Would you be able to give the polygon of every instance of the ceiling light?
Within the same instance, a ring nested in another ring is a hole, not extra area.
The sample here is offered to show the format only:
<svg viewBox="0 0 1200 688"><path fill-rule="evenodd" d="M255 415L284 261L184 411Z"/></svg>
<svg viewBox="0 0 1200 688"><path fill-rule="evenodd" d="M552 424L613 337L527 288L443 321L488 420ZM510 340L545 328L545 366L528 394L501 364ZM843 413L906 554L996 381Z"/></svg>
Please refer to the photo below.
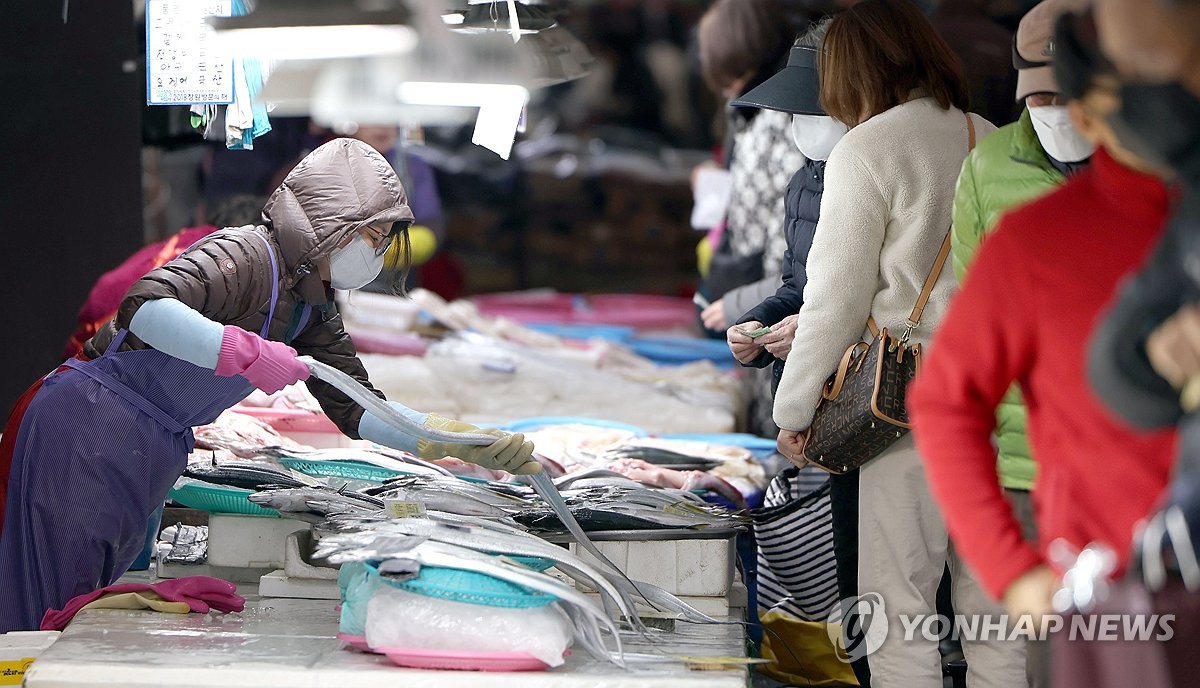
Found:
<svg viewBox="0 0 1200 688"><path fill-rule="evenodd" d="M509 18L509 3L499 1L489 1L480 4L470 3L467 8L455 10L442 15L442 19L453 31L469 34L493 32L512 33ZM556 19L543 9L516 2L514 5L519 27L518 34L529 35L554 27L557 23Z"/></svg>
<svg viewBox="0 0 1200 688"><path fill-rule="evenodd" d="M360 0L356 2L333 0L259 0L249 14L229 17L211 17L207 20L216 30L218 39L232 52L239 55L289 60L338 58L371 55L400 54L411 52L418 43L417 32L409 25L410 13L399 0Z"/></svg>

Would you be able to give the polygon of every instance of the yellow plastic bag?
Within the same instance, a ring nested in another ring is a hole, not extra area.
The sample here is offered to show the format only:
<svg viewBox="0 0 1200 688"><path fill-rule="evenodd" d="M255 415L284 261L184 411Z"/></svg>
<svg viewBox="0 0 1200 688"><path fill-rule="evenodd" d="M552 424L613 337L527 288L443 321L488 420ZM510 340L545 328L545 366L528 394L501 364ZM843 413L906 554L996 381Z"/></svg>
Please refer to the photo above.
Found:
<svg viewBox="0 0 1200 688"><path fill-rule="evenodd" d="M773 661L756 667L759 671L773 679L797 686L859 686L858 682L850 664L839 659L831 637L841 636L840 624L828 624L823 622L805 621L780 611L771 611L759 616L764 629L760 656Z"/></svg>

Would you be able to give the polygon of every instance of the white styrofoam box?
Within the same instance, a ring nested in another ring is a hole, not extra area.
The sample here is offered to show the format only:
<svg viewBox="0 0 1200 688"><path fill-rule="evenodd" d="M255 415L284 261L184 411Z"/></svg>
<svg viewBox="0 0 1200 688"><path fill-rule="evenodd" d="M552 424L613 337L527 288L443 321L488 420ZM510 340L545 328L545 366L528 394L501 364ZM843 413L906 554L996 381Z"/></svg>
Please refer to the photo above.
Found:
<svg viewBox="0 0 1200 688"><path fill-rule="evenodd" d="M748 590L739 577L731 584L728 594L723 596L693 596L681 595L677 596L679 600L704 614L715 617L743 617L748 603ZM658 616L675 617L675 613L653 608L635 596L635 608L638 614L643 617L654 617ZM599 598L599 593L593 592L584 592L588 597Z"/></svg>
<svg viewBox="0 0 1200 688"><path fill-rule="evenodd" d="M631 578L658 586L671 593L679 596L718 597L727 595L734 575L736 556L735 539L730 537L719 539L644 540L593 541L598 550ZM595 557L572 542L571 551L589 561L597 563Z"/></svg>
<svg viewBox="0 0 1200 688"><path fill-rule="evenodd" d="M261 576L271 571L274 567L240 567L216 566L207 564L187 564L175 562L158 563L155 569L156 577L162 579L173 579L194 576L206 576L223 579L236 584L251 583L257 583Z"/></svg>
<svg viewBox="0 0 1200 688"><path fill-rule="evenodd" d="M284 572L291 579L337 580L340 568L321 565L314 565L307 556L312 550L312 540L310 531L298 531L290 534L286 539Z"/></svg>
<svg viewBox="0 0 1200 688"><path fill-rule="evenodd" d="M278 568L285 564L286 540L289 534L298 530L308 530L311 526L305 522L292 519L262 516L231 514L212 514L209 519L208 564L219 567Z"/></svg>
<svg viewBox="0 0 1200 688"><path fill-rule="evenodd" d="M263 597L340 600L341 595L337 580L328 580L304 578L290 578L284 570L277 570L260 577L258 594Z"/></svg>
<svg viewBox="0 0 1200 688"><path fill-rule="evenodd" d="M0 686L21 685L26 672L37 657L57 640L60 634L58 631L15 631L0 635Z"/></svg>

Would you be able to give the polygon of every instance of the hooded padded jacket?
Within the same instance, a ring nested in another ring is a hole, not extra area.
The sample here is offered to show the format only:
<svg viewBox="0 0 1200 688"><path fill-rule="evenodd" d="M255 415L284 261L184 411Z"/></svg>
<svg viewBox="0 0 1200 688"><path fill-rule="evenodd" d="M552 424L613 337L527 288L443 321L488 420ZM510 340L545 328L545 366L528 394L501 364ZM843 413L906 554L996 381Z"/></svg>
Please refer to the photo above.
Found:
<svg viewBox="0 0 1200 688"><path fill-rule="evenodd" d="M270 307L274 274L279 293L267 338L292 345L298 352L340 369L382 397L371 385L351 339L345 331L330 290L319 276L316 261L329 257L344 238L366 226L413 222L405 192L389 162L362 141L342 138L326 143L307 156L289 173L264 206L262 224L223 229L198 242L174 260L142 277L128 290L113 321L99 331L84 347L84 353L92 359L101 355L120 329L127 329L138 308L147 301L165 298L176 299L214 321L260 333ZM313 377L306 383L324 411L346 435L357 439L362 408L339 391ZM149 348L130 333L120 350ZM274 253L275 267L267 247L268 242Z"/></svg>

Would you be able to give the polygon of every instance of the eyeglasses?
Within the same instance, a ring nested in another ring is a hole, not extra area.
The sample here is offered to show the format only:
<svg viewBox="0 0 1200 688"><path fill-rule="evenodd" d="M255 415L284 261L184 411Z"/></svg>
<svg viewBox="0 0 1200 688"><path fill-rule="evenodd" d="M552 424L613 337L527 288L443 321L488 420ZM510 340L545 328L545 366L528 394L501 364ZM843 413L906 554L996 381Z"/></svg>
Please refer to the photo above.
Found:
<svg viewBox="0 0 1200 688"><path fill-rule="evenodd" d="M376 256L382 256L388 251L396 235L392 228L382 229L375 227L362 227L355 233L348 234L335 248L340 249L347 247L357 236L363 238L374 250Z"/></svg>

